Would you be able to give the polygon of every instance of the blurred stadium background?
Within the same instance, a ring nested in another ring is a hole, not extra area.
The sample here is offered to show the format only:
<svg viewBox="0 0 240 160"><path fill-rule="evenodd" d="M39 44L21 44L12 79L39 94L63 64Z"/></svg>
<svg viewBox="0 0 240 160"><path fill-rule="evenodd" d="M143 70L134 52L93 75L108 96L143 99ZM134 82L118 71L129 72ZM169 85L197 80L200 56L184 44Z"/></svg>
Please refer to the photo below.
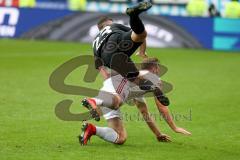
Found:
<svg viewBox="0 0 240 160"><path fill-rule="evenodd" d="M240 35L239 31L240 25L240 4L238 0L163 0L153 0L152 2L155 4L148 14L143 16L149 34L148 41L148 45L154 47L172 47L203 48L217 50L240 50ZM96 22L100 15L108 14L120 23L128 24L127 18L123 13L128 6L138 2L133 0L104 0L100 1L84 0L0 0L0 7L0 37L14 38L37 39L75 41L91 43L92 40L97 33L96 26Z"/></svg>
<svg viewBox="0 0 240 160"><path fill-rule="evenodd" d="M240 76L240 6L239 1L223 0L152 0L154 6L147 13L142 15L148 34L148 54L159 58L162 64L167 67L168 71L162 78L174 85L174 90L168 94L172 103L170 108L178 125L185 127L193 133L192 137L183 137L172 132L163 121L157 118L157 122L162 131L172 137L173 142L169 144L159 143L138 115L135 107L123 107L122 112L134 117L125 117L124 122L128 132L128 141L122 146L111 145L97 138L93 138L89 146L80 147L76 136L79 134L81 123L62 121L55 116L54 109L55 105L60 101L67 98L75 100L71 110L74 113L84 112L80 105L80 100L84 96L63 95L52 90L48 84L50 74L60 65L72 58L81 55L92 55L91 42L97 33L96 22L101 15L108 15L118 22L128 25L128 19L124 14L125 8L138 2L137 0L103 0L99 1L87 0L0 0L0 121L0 160L19 159L31 159L35 160L50 159L100 159L108 160L117 159L121 160L126 159L184 159L201 160L224 159L235 160L240 158L239 128L240 124L239 118ZM73 72L66 80L67 84L83 85L98 88L102 86L102 79L99 75L94 83L87 83L81 80L86 71L86 67L81 67ZM154 114L159 115L152 99L148 99L149 111ZM140 58L133 56L135 62L140 62ZM97 125L107 125L103 120Z"/></svg>

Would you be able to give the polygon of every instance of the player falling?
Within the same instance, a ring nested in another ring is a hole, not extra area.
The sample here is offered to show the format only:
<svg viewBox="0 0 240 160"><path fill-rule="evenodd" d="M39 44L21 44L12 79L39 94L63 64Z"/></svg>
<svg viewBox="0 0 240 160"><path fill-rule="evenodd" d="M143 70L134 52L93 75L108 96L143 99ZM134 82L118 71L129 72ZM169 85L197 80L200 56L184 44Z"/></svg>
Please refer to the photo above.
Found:
<svg viewBox="0 0 240 160"><path fill-rule="evenodd" d="M158 98L161 103L165 105L169 105L169 100L163 93L159 88L154 87L154 85L149 81L140 76L138 70L135 65L130 58L133 53L140 47L139 55L145 58L146 43L146 39L147 33L143 24L139 16L142 12L146 11L152 7L152 4L149 2L140 2L137 6L126 9L126 13L130 18L130 28L120 24L113 23L113 20L107 17L102 17L98 23L99 33L96 37L93 43L93 47L96 67L104 78L105 79L109 78L109 74L105 67L107 67L115 71L124 77L129 81L133 82L139 86L141 90L149 91L153 92L156 98ZM91 113L95 116L96 114L94 107Z"/></svg>
<svg viewBox="0 0 240 160"><path fill-rule="evenodd" d="M127 134L122 121L121 116L120 108L115 110L109 108L113 107L120 106L130 100L133 100L149 127L156 137L158 141L166 142L170 141L170 137L166 135L161 133L156 124L148 112L147 105L143 96L147 92L140 89L136 84L132 83L125 78L120 75L116 75L105 80L101 89L98 96L94 98L88 99L88 101L85 100L83 104L88 108L91 109L88 103L89 100L97 109L97 104L99 107L97 110L100 115L101 113L107 121L109 127L99 127L89 123L85 123L82 128L83 132L79 138L79 142L83 145L86 145L91 136L96 135L106 141L117 144L123 144L127 138ZM150 81L157 87L161 88L161 81L158 77L160 70L158 59L154 58L148 58L143 61L141 66L140 75L146 79ZM169 113L168 106L162 105L156 97L155 99L155 103L159 111L170 127L174 132L179 133L186 135L190 135L191 133L182 128L177 127ZM114 98L121 100L118 102L113 99L110 99L106 96L105 92L111 93Z"/></svg>

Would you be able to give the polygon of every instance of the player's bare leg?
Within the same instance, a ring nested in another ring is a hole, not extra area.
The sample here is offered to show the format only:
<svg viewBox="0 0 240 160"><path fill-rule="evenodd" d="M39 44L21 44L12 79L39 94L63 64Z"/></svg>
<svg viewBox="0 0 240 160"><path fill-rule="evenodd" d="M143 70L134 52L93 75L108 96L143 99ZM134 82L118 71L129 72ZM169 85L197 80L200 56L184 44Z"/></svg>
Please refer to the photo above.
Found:
<svg viewBox="0 0 240 160"><path fill-rule="evenodd" d="M108 127L99 127L89 123L84 123L82 129L82 133L80 137L79 135L79 141L81 145L86 145L88 141L89 139L90 141L91 136L95 135L105 140L106 141L117 144L123 144L126 140L127 136L126 131L120 118L120 114L119 111L110 109L105 107L106 110L103 109L105 108L97 108L96 112L102 114L100 113L104 113L108 123ZM98 105L103 105L103 100L99 99L99 96L98 98L84 99L84 101L88 103L90 110L90 111L94 109L98 103ZM114 112L110 114L112 115L105 115L111 112ZM118 98L117 101L116 103L118 103ZM113 100L112 103L113 103L115 102ZM114 104L117 105L121 105L119 104ZM100 115L97 115L98 118ZM96 115L92 115L92 116L96 116ZM114 97L117 96L116 94Z"/></svg>
<svg viewBox="0 0 240 160"><path fill-rule="evenodd" d="M138 5L133 7L127 8L126 13L127 14L129 15L130 19L130 24L131 28L133 31L131 35L131 39L135 42L145 42L146 36L147 38L147 33L145 29L144 25L142 21L139 17L139 13L140 14L145 11L151 8L152 6L153 5L149 2L140 2ZM144 90L153 91L154 89L155 88L151 88L151 83L148 81L144 82L146 81L141 77L139 76L135 78L132 79L135 79L130 81L132 81L136 84L139 85L142 90ZM148 83L150 84L147 84Z"/></svg>
<svg viewBox="0 0 240 160"><path fill-rule="evenodd" d="M140 2L138 5L133 7L127 8L126 13L127 14L129 15L130 19L130 24L131 28L133 31L131 35L131 39L135 42L144 42L147 36L147 33L141 19L139 18L139 14L140 14L145 11L146 11L152 7L152 4L149 2Z"/></svg>
<svg viewBox="0 0 240 160"><path fill-rule="evenodd" d="M131 39L135 42L145 42L147 34L143 23L139 16L142 12L146 11L152 7L152 4L149 2L140 2L138 5L127 9L126 12L126 14L128 14L130 18L130 24L131 28L133 31L131 35ZM133 82L138 85L139 85L140 89L151 92L153 92L156 98L158 98L161 103L165 105L169 105L169 101L168 99L159 88L154 88L152 82L146 80L140 76L136 77L131 79L128 79Z"/></svg>
<svg viewBox="0 0 240 160"><path fill-rule="evenodd" d="M119 136L117 142L116 140L115 144L124 144L127 138L127 133L125 128L121 119L117 117L110 119L106 122L108 122L108 126L113 129L117 132Z"/></svg>
<svg viewBox="0 0 240 160"><path fill-rule="evenodd" d="M121 106L122 102L120 96L112 94L108 94L100 91L99 95L97 97L91 98L86 98L82 100L82 105L89 110L92 117L93 118L97 121L99 121L101 116L101 109L99 107L103 106L106 107L113 109L117 109Z"/></svg>

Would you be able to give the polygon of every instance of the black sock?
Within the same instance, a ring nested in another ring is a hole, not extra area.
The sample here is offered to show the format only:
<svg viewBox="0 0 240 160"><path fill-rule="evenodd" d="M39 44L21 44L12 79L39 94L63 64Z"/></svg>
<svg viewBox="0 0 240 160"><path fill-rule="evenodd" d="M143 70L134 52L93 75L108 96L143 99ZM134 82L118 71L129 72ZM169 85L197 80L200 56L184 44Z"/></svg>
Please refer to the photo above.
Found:
<svg viewBox="0 0 240 160"><path fill-rule="evenodd" d="M133 31L137 34L140 34L144 32L145 28L143 24L141 18L140 20L139 15L135 14L137 15L131 15L130 18L130 26Z"/></svg>

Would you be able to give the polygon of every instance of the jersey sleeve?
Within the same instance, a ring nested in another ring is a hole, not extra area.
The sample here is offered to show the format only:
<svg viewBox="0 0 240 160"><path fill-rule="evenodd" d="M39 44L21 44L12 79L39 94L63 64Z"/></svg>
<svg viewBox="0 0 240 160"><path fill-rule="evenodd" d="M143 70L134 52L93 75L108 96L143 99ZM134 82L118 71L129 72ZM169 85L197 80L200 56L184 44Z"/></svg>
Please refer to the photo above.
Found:
<svg viewBox="0 0 240 160"><path fill-rule="evenodd" d="M120 24L116 24L118 23L112 25L120 30L127 32L131 30L132 29L124 25Z"/></svg>

